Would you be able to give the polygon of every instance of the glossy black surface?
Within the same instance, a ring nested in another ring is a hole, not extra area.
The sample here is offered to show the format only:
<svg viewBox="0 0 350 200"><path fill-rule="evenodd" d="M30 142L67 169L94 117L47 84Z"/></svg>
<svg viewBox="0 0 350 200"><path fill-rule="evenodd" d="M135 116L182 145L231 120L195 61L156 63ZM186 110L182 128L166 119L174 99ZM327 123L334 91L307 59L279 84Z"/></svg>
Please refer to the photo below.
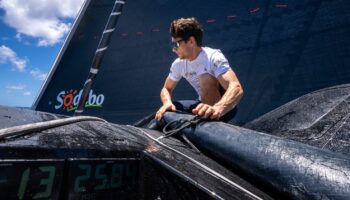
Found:
<svg viewBox="0 0 350 200"><path fill-rule="evenodd" d="M336 152L342 153L348 156L350 155L350 122L349 118L350 108L350 84L345 84L316 91L301 97L268 113L245 125L245 128L251 129L304 143L318 147L322 149L327 149Z"/></svg>
<svg viewBox="0 0 350 200"><path fill-rule="evenodd" d="M281 196L278 198L303 199L317 199L320 197L328 199L347 199L350 195L350 185L348 184L350 180L350 158L346 155L312 146L298 142L278 137L216 121L204 121L194 126L186 128L182 131L197 147L203 151L208 152L214 157L231 166L233 171L242 175L246 175L248 181L255 183L266 191L273 191ZM164 118L167 123L171 123L180 120L193 118L193 115L174 113L166 113Z"/></svg>
<svg viewBox="0 0 350 200"><path fill-rule="evenodd" d="M274 198L279 199L291 198L298 199L346 199L349 195L349 108L349 85L336 86L309 94L287 104L259 118L258 117L289 101L315 90L350 82L350 28L349 1L341 0L253 1L177 0L133 0L127 2L91 93L86 114L102 117L111 122L130 124L154 111L160 106L159 93L172 61L176 57L170 50L168 29L169 24L174 18L195 16L202 23L205 30L204 44L222 50L241 81L245 91L245 96L239 105L236 123L245 123L246 129L229 125L205 123L197 127L209 137L199 137L192 142L205 146L203 154L197 154L177 139L171 138L161 140L167 147L151 139L161 136L160 132L101 122L81 122L5 139L0 141L0 162L6 164L4 160L62 159L65 165L61 172L65 178L77 171L75 179L62 178L60 186L60 198L79 198L70 194L73 186L78 192L84 186L81 175L89 172L70 168L69 161L76 159L90 159L92 164L98 159L135 159L139 167L137 191L130 195L127 188L117 192L120 198L153 199L254 199L255 195L264 199ZM115 0L92 0L87 2L44 87L34 106L36 110L71 115L88 72L101 34ZM22 109L0 107L0 128L4 128L66 117ZM96 176L80 197L85 199L99 197L94 188L102 184L103 174L111 181L118 176L107 171L118 168L106 167L101 163L90 167ZM197 95L183 80L175 91L174 99L193 99ZM31 174L24 168L17 172L21 174L24 181ZM18 190L17 196L26 196L25 190ZM205 165L200 166L187 157L194 159ZM208 170L204 166L218 172L222 177ZM40 190L48 188L45 182ZM38 195L38 190L29 194Z"/></svg>
<svg viewBox="0 0 350 200"><path fill-rule="evenodd" d="M3 197L15 197L18 193L25 197L32 198L39 193L46 191L45 195L51 194L50 198L77 199L85 198L108 199L113 199L117 197L123 199L154 199L158 198L165 199L215 199L219 198L230 199L255 199L259 197L265 199L271 199L271 197L243 179L203 154L199 155L185 145L177 139L166 139L162 142L170 147L163 146L153 140L150 136L155 137L161 136L160 132L142 129L136 127L106 123L106 122L87 121L62 126L41 131L4 139L0 141L0 166L10 162L22 160L22 167L18 169L16 178L7 175L7 180L15 180L6 184L0 184L1 189L12 186L13 190L3 193ZM7 120L0 120L2 128L42 121L50 119L58 119L64 117L29 110L1 107L0 115ZM50 162L32 169L30 163L34 160L59 160L64 163L64 168L58 168ZM128 165L124 163L128 160L133 161L138 169L134 176L127 176ZM233 182L229 183L196 163L191 158ZM57 180L48 178L50 174L46 171L40 172L39 167L50 167L51 173L55 172ZM32 186L43 180L43 186L32 190ZM117 179L121 173L119 169L124 169L120 179L124 184L119 186ZM32 181L33 176L31 174L35 168L38 180ZM47 188L56 188L49 194ZM183 155L169 148L169 147L176 149ZM133 186L132 180L136 181ZM112 185L115 189L111 190Z"/></svg>

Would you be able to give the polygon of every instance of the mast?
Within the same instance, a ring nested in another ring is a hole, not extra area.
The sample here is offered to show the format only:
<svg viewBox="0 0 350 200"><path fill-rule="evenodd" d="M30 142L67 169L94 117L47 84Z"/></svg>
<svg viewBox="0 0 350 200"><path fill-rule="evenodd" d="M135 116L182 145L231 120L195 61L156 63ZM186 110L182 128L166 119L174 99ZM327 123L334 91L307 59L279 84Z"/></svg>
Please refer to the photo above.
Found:
<svg viewBox="0 0 350 200"><path fill-rule="evenodd" d="M116 25L125 3L125 0L116 0L115 2L107 23L105 27L97 49L94 56L93 60L88 77L84 84L82 94L77 108L74 114L76 116L78 116L82 114L84 110L84 108L94 81L95 80L102 62L104 56L106 51L108 48L109 43L116 28Z"/></svg>

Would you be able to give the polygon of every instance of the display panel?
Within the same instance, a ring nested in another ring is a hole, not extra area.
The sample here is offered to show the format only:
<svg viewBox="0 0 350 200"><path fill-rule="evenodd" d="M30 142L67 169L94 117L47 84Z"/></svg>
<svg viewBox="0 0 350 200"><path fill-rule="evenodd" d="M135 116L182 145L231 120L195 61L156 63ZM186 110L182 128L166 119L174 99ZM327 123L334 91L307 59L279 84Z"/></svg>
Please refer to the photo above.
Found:
<svg viewBox="0 0 350 200"><path fill-rule="evenodd" d="M136 199L138 194L138 184L137 184L139 164L139 160L130 158L126 159L70 159L68 162L69 169L68 184L68 199Z"/></svg>
<svg viewBox="0 0 350 200"><path fill-rule="evenodd" d="M60 191L64 166L64 160L0 160L0 199L58 199L59 191Z"/></svg>

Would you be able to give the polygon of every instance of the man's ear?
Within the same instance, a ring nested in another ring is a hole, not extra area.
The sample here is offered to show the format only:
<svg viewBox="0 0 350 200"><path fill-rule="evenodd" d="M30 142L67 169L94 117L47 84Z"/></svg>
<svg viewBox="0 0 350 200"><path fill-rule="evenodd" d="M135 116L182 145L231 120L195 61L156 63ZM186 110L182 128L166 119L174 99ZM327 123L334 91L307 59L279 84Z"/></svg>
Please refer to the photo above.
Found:
<svg viewBox="0 0 350 200"><path fill-rule="evenodd" d="M190 43L192 46L196 45L196 42L194 37L192 35L189 39Z"/></svg>

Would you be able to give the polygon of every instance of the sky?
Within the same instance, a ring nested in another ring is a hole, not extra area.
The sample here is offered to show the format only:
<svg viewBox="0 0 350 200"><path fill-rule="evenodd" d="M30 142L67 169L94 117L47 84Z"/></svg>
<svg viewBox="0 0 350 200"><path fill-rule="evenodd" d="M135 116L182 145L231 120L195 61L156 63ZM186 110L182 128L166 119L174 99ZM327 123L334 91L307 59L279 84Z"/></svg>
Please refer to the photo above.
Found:
<svg viewBox="0 0 350 200"><path fill-rule="evenodd" d="M60 49L65 39L71 28L84 0L0 0L0 105L6 106L25 107L31 107L43 84Z"/></svg>

